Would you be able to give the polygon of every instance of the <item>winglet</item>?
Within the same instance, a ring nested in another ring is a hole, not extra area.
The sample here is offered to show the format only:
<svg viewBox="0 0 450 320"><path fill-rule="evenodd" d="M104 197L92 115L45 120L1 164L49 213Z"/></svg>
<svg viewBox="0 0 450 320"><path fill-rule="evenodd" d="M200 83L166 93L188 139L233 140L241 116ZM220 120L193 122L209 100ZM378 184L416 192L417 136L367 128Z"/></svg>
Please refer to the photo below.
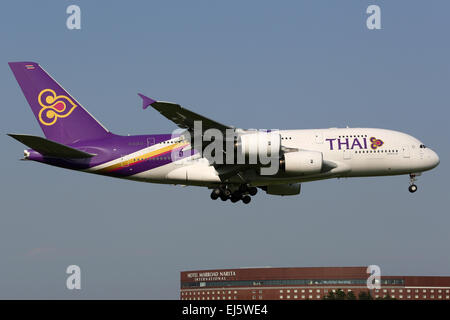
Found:
<svg viewBox="0 0 450 320"><path fill-rule="evenodd" d="M137 94L142 98L143 102L143 106L142 104L143 109L145 109L150 105L156 102L156 100L154 100L140 93Z"/></svg>

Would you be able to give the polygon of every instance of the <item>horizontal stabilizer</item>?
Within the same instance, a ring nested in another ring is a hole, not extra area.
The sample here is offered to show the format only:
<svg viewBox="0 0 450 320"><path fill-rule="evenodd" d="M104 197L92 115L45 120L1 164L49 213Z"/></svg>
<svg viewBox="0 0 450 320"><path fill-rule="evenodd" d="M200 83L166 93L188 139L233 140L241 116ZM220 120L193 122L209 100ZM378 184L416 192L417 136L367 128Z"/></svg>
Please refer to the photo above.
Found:
<svg viewBox="0 0 450 320"><path fill-rule="evenodd" d="M8 134L8 135L29 147L45 156L49 157L64 158L76 159L83 158L89 158L95 156L94 154L87 153L47 139L41 137L29 135L17 134Z"/></svg>

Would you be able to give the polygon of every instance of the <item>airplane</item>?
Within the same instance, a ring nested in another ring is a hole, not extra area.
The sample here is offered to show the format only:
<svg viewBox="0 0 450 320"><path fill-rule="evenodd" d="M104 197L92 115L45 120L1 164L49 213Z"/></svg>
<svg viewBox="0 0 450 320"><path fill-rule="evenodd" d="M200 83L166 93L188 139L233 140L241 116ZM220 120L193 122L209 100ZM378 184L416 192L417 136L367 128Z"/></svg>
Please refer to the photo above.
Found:
<svg viewBox="0 0 450 320"><path fill-rule="evenodd" d="M219 123L174 103L155 100L139 93L143 109L151 106L168 119L174 122L180 129L177 134L162 134L123 136L110 132L85 109L42 68L35 62L9 62L10 67L45 136L41 137L23 134L7 134L30 148L24 151L24 159L73 170L144 182L190 186L201 186L212 190L210 196L214 200L249 203L260 189L271 195L287 196L300 194L301 184L305 182L335 178L385 176L398 175L409 175L409 192L417 192L416 178L423 172L435 168L440 162L438 155L413 136L397 131L373 128L339 128L296 130L259 130L241 129ZM204 139L209 129L219 133L232 132L234 137L222 140L223 149L218 148L206 156L204 152L208 146ZM249 161L250 157L264 152L268 154L276 170L269 175L262 172L269 169L267 164L261 160ZM226 162L215 161L215 151L226 156L232 154ZM225 148L224 141L232 148ZM238 155L242 161L236 161Z"/></svg>

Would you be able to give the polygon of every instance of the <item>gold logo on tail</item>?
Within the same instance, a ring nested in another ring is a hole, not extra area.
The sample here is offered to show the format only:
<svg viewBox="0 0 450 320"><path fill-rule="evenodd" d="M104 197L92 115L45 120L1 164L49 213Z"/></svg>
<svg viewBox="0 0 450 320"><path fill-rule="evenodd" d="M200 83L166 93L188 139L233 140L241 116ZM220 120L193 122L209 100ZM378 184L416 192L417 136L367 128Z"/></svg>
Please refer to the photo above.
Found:
<svg viewBox="0 0 450 320"><path fill-rule="evenodd" d="M38 98L38 103L42 108L40 111L38 116L41 123L47 126L51 126L60 118L64 118L69 116L77 106L70 98L64 95L56 95L55 91L51 89L44 89L39 93Z"/></svg>

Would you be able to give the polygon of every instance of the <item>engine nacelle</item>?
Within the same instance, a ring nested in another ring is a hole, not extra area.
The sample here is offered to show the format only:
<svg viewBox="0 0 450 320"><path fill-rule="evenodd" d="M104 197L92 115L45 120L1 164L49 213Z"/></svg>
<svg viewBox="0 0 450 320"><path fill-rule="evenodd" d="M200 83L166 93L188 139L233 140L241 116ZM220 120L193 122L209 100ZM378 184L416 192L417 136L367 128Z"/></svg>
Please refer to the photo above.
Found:
<svg viewBox="0 0 450 320"><path fill-rule="evenodd" d="M299 183L296 183L292 184L281 184L269 185L264 188L267 194L284 196L285 195L296 195L300 193L301 189L301 184Z"/></svg>
<svg viewBox="0 0 450 320"><path fill-rule="evenodd" d="M256 132L252 133L246 134L240 136L237 143L239 153L246 158L255 159L259 159L259 156L266 157L275 157L280 154L281 148L281 138L280 134L273 132Z"/></svg>
<svg viewBox="0 0 450 320"><path fill-rule="evenodd" d="M280 169L284 172L288 174L298 174L302 175L313 174L321 172L323 163L323 156L321 152L313 151L300 151L294 152L285 153L283 159L280 160Z"/></svg>

